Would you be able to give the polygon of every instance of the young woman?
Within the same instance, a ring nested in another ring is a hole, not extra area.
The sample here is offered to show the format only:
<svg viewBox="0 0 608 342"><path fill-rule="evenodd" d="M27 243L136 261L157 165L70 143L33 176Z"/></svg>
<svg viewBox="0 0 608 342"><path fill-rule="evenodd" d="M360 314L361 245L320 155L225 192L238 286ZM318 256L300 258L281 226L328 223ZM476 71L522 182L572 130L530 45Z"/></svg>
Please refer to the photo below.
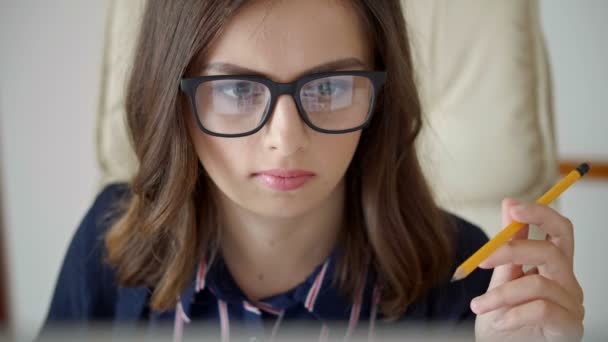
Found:
<svg viewBox="0 0 608 342"><path fill-rule="evenodd" d="M454 268L487 240L478 228L437 208L421 171L414 146L422 119L402 9L398 0L310 0L306 1L148 0L127 95L127 121L140 167L129 184L113 184L100 194L78 230L66 255L47 321L110 321L125 326L144 323L152 332L169 322L176 339L218 336L225 341L237 335L255 339L282 339L291 323L305 324L319 340L348 338L357 334L373 338L382 328L436 322L452 325L474 321L478 340L512 339L557 341L579 339L582 333L582 291L572 271L573 235L571 222L546 206L518 204L508 199L503 202L505 223L512 219L541 226L550 236L546 241L514 240L486 261L481 269L459 282L449 282ZM519 264L537 265L524 275Z"/></svg>

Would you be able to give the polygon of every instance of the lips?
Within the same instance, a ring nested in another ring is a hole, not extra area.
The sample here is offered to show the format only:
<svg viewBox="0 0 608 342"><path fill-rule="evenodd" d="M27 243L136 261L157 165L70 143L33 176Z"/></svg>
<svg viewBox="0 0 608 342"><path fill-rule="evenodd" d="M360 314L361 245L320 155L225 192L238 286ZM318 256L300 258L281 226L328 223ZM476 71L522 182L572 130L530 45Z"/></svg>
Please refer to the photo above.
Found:
<svg viewBox="0 0 608 342"><path fill-rule="evenodd" d="M254 178L262 184L272 189L280 191L287 191L296 189L302 186L315 176L315 174L309 171L304 170L286 169L274 169L272 170L266 170L253 174Z"/></svg>

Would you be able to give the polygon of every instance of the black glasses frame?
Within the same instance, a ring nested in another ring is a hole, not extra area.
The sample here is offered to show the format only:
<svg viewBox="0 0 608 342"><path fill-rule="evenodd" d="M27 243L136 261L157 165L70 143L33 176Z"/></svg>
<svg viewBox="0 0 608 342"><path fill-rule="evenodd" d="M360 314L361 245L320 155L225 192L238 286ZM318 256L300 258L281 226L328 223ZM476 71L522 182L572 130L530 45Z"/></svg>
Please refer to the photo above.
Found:
<svg viewBox="0 0 608 342"><path fill-rule="evenodd" d="M290 83L280 83L261 76L243 75L233 75L203 76L191 78L182 78L180 84L180 89L189 96L193 113L200 129L205 133L214 136L231 138L251 135L259 131L267 122L273 111L279 96L284 95L291 95L295 102L301 119L312 129L321 133L334 134L340 134L347 133L366 128L370 124L378 94L386 79L386 72L382 71L337 71L329 72L317 73L306 75ZM270 90L270 100L261 120L257 127L247 132L235 134L226 134L213 132L205 128L201 123L196 104L196 90L201 84L216 80L241 80L258 82L265 85ZM302 87L306 84L312 81L331 76L356 76L368 78L371 82L373 86L373 94L368 112L364 123L354 128L343 130L328 130L315 126L309 119L303 106L299 95Z"/></svg>

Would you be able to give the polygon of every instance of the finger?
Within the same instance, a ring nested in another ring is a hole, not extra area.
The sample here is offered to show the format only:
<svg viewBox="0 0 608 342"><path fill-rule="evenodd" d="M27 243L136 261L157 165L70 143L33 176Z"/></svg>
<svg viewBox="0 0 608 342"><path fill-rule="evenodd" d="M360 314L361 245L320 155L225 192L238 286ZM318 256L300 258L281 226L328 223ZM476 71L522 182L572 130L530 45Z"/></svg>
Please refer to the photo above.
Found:
<svg viewBox="0 0 608 342"><path fill-rule="evenodd" d="M548 240L555 244L572 261L574 250L574 246L573 225L571 221L555 210L545 205L534 203L512 207L510 213L514 220L530 224L534 224L548 234Z"/></svg>
<svg viewBox="0 0 608 342"><path fill-rule="evenodd" d="M494 288L511 280L522 276L523 273L521 265L503 265L495 268L489 285L489 289ZM512 222L512 220L509 212L511 207L513 207L520 204L517 200L510 198L505 198L502 202L502 226L505 227ZM523 239L527 237L528 229L526 225L515 235L513 239Z"/></svg>
<svg viewBox="0 0 608 342"><path fill-rule="evenodd" d="M511 308L500 317L493 325L497 330L510 331L528 326L533 327L542 327L543 333L548 340L563 340L565 341L578 340L582 337L583 329L582 320L577 317L573 313L554 303L545 300L539 299Z"/></svg>
<svg viewBox="0 0 608 342"><path fill-rule="evenodd" d="M503 228L509 225L513 220L511 213L510 215L511 208L522 205L519 201L511 198L505 198L502 202L502 226ZM528 235L527 226L526 224L520 231L519 230L516 234L512 239L516 240L521 239L526 239Z"/></svg>
<svg viewBox="0 0 608 342"><path fill-rule="evenodd" d="M557 282L575 296L579 302L582 302L582 290L573 273L572 266L568 259L562 253L553 243L542 240L513 240L506 243L498 249L479 266L485 268L490 268L506 264L532 265L538 267L538 273L543 276Z"/></svg>
<svg viewBox="0 0 608 342"><path fill-rule="evenodd" d="M501 308L505 308L520 305L534 300L541 299L549 301L554 303L573 313L575 318L582 320L584 316L584 306L579 302L567 291L557 283L539 275L532 275L523 277L509 282L489 291L483 295L476 298L471 302L471 309L477 314L481 314Z"/></svg>
<svg viewBox="0 0 608 342"><path fill-rule="evenodd" d="M550 242L542 240L511 240L501 246L479 265L484 268L491 268L506 264L530 265L537 266L540 274L551 276L554 274L564 273L564 269L570 271L572 268L566 257L555 245Z"/></svg>

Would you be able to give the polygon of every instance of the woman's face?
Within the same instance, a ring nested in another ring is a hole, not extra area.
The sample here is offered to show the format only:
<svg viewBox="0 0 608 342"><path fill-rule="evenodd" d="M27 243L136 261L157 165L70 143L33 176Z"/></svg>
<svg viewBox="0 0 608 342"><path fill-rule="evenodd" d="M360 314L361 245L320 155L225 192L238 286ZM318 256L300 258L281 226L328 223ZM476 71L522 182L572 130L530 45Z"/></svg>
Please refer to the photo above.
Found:
<svg viewBox="0 0 608 342"><path fill-rule="evenodd" d="M225 138L208 135L199 130L192 112L188 111L188 126L198 157L210 177L219 190L222 202L237 206L254 214L270 218L295 218L331 201L341 199L345 173L360 140L360 131L343 134L326 134L312 130L300 118L293 98L287 94L279 97L267 124L255 134L236 138ZM205 59L206 67L201 75L259 74L277 82L290 82L312 71L327 71L371 69L370 47L361 21L354 8L341 1L321 0L294 1L256 1L243 8L227 24L225 29L211 47ZM330 64L329 69L323 67Z"/></svg>

